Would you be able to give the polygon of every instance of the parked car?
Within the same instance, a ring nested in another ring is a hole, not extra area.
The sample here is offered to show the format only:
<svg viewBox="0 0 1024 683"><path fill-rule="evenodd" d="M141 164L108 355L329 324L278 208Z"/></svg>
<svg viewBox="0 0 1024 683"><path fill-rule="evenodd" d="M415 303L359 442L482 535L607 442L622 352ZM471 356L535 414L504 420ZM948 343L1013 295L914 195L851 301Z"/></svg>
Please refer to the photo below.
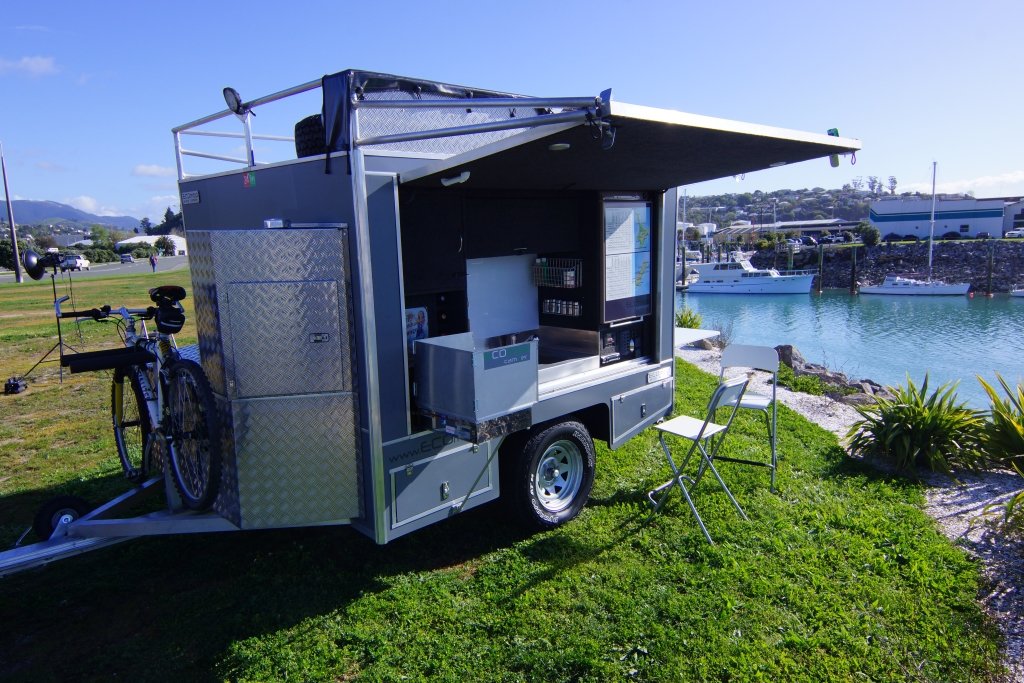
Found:
<svg viewBox="0 0 1024 683"><path fill-rule="evenodd" d="M75 270L79 271L83 270L89 270L91 265L91 261L80 255L71 254L66 256L60 264L61 273L68 270Z"/></svg>
<svg viewBox="0 0 1024 683"><path fill-rule="evenodd" d="M135 262L134 258L132 254L128 253L129 254L121 254L120 261L122 264L127 263L133 263Z"/></svg>
<svg viewBox="0 0 1024 683"><path fill-rule="evenodd" d="M1007 231L1004 235L1004 238L1019 238L1024 237L1024 229L1015 229Z"/></svg>
<svg viewBox="0 0 1024 683"><path fill-rule="evenodd" d="M800 240L801 243L806 246L817 246L818 242L814 237L810 236L803 236Z"/></svg>

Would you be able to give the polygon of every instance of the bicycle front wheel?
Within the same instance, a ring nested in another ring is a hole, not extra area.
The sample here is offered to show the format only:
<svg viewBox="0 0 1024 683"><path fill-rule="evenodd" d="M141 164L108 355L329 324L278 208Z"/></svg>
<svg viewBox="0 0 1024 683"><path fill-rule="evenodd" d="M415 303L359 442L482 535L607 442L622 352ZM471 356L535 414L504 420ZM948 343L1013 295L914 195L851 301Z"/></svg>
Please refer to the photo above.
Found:
<svg viewBox="0 0 1024 683"><path fill-rule="evenodd" d="M151 426L142 388L136 375L131 370L118 368L115 372L112 382L111 395L112 424L117 452L126 476L130 481L137 482L145 478L153 468L152 458L146 458L146 449L151 431Z"/></svg>
<svg viewBox="0 0 1024 683"><path fill-rule="evenodd" d="M221 476L221 429L211 388L200 366L193 361L179 360L169 367L168 425L169 463L174 483L185 507L195 510L203 510L209 507L216 498Z"/></svg>

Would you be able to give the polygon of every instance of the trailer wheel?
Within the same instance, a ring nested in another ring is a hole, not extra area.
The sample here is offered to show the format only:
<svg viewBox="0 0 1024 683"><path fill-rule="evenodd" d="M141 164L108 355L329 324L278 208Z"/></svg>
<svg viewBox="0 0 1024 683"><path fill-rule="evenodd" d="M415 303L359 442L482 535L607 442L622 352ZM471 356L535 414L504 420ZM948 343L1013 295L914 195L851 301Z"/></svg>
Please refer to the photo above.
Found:
<svg viewBox="0 0 1024 683"><path fill-rule="evenodd" d="M297 158L302 158L325 153L326 146L325 141L325 131L321 114L317 114L302 119L295 125L294 134Z"/></svg>
<svg viewBox="0 0 1024 683"><path fill-rule="evenodd" d="M503 463L506 476L502 488L518 517L529 526L542 529L554 528L575 518L585 505L593 484L596 456L593 441L585 426L578 422L569 420L531 433L520 450L513 451L511 461Z"/></svg>
<svg viewBox="0 0 1024 683"><path fill-rule="evenodd" d="M41 540L48 540L64 518L69 522L78 519L88 513L92 508L84 499L74 496L58 496L47 501L39 508L34 520L33 529L37 537Z"/></svg>

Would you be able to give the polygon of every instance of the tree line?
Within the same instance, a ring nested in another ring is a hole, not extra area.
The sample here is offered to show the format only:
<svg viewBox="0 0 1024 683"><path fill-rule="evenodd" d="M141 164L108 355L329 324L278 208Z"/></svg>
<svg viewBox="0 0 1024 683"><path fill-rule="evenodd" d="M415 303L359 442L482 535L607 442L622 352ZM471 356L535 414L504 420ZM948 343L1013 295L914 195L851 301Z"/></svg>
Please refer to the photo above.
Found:
<svg viewBox="0 0 1024 683"><path fill-rule="evenodd" d="M181 212L174 213L168 206L161 223L153 225L148 217L142 219L138 228L131 232L124 231L97 224L89 225L87 237L93 244L86 247L66 247L61 251L80 253L94 263L114 262L120 260L121 254L129 253L138 258L147 258L151 255L174 255L177 250L169 235L183 235L183 222ZM40 253L58 246L51 225L19 225L18 251L23 256L28 248ZM14 269L13 251L8 231L4 231L4 235L0 239L0 267ZM142 243L128 245L118 248L115 244L133 236L133 234L160 235L153 245Z"/></svg>

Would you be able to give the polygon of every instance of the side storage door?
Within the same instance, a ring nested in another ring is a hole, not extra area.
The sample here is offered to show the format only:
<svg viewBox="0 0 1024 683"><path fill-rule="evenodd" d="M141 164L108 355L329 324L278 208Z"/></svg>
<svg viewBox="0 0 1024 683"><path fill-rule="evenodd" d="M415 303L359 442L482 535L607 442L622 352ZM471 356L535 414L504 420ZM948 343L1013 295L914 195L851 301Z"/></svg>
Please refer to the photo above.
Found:
<svg viewBox="0 0 1024 683"><path fill-rule="evenodd" d="M671 408L673 400L674 381L671 377L613 397L611 403L611 447L616 448L654 422L665 416Z"/></svg>

